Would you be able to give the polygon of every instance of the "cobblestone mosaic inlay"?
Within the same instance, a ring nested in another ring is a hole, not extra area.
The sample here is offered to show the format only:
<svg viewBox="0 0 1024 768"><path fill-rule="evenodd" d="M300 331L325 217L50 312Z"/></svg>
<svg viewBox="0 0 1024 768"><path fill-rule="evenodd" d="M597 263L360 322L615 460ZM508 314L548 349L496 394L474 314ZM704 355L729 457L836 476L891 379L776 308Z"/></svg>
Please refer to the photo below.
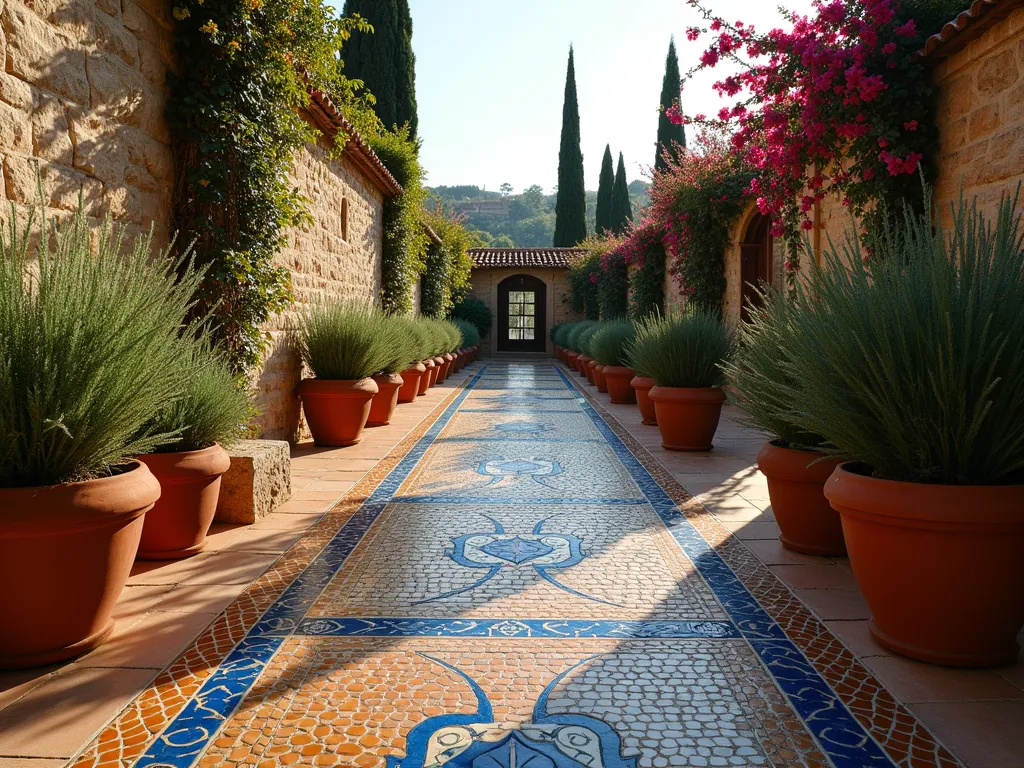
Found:
<svg viewBox="0 0 1024 768"><path fill-rule="evenodd" d="M538 364L483 367L432 424L421 427L251 588L78 758L78 768L252 765L350 766L392 768L657 768L669 766L834 766L838 768L956 766L954 759L850 656L838 675L835 660L847 651L727 532L709 517L557 368Z"/></svg>

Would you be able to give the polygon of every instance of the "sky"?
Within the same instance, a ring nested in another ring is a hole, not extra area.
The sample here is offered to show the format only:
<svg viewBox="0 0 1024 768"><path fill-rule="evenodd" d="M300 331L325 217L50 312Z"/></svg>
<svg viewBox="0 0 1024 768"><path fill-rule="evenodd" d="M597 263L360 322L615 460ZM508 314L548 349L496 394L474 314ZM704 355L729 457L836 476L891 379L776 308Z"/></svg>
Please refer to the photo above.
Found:
<svg viewBox="0 0 1024 768"><path fill-rule="evenodd" d="M686 41L685 29L701 22L695 10L683 0L412 0L417 95L423 160L430 186L472 184L496 191L502 183L511 183L516 193L535 183L549 193L556 184L562 108L569 45L574 47L587 189L596 189L604 147L610 143L615 158L623 151L629 180L643 178L645 169L653 164L659 98L670 36L674 35L683 73L697 61L703 45ZM767 30L783 23L774 0L708 0L721 15ZM688 84L682 98L687 113L715 114L723 104L710 86L721 74L717 69L714 76L704 75ZM782 0L788 8L806 13L810 0Z"/></svg>

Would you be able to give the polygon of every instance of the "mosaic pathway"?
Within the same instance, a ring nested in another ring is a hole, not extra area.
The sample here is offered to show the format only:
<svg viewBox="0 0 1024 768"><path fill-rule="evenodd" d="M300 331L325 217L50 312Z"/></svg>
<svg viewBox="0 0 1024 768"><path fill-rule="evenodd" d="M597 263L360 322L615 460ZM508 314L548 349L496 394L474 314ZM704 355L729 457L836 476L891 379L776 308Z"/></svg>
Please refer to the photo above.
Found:
<svg viewBox="0 0 1024 768"><path fill-rule="evenodd" d="M635 442L553 365L485 365L450 400L441 417L412 435L224 613L212 627L81 754L78 766L354 765L394 768L629 768L675 766L953 766L960 765L750 553L682 490Z"/></svg>

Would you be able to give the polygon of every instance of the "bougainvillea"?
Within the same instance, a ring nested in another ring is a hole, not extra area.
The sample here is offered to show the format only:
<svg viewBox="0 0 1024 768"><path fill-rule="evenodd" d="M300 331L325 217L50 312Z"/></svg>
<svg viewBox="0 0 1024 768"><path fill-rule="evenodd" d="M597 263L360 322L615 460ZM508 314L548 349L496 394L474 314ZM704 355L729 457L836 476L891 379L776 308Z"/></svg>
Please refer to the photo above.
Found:
<svg viewBox="0 0 1024 768"><path fill-rule="evenodd" d="M923 41L909 7L904 13L897 0L815 0L813 16L790 15L791 29L759 33L741 21L729 23L695 0L687 1L701 12L709 26L689 30L688 39L711 38L698 66L686 76L728 60L739 64L741 69L714 84L720 94L734 101L712 118L682 115L677 104L667 112L671 120L717 126L730 132L732 147L753 170L747 189L762 212L773 218L773 234L797 243L800 230L812 230L811 209L827 194L834 193L860 217L898 208L904 201L922 201L919 172L931 177L930 157L936 141L933 92L923 60L917 55ZM794 258L789 268L798 268Z"/></svg>
<svg viewBox="0 0 1024 768"><path fill-rule="evenodd" d="M584 252L572 259L568 273L570 291L568 297L572 313L579 318L596 321L600 315L598 300L598 282L601 256L613 247L608 239L591 236L578 245Z"/></svg>
<svg viewBox="0 0 1024 768"><path fill-rule="evenodd" d="M666 258L663 241L664 233L663 228L656 222L650 219L645 219L631 228L619 246L619 251L629 268L629 317L634 320L639 320L652 314L661 314L664 310Z"/></svg>

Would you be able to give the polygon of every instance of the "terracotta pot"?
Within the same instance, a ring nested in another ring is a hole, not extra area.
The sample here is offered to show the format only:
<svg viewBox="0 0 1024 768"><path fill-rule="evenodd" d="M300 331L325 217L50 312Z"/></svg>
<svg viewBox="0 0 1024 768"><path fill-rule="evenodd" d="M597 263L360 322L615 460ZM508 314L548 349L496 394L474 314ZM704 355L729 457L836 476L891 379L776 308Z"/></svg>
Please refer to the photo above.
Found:
<svg viewBox="0 0 1024 768"><path fill-rule="evenodd" d="M823 492L825 483L840 461L834 457L824 458L824 454L781 447L773 441L766 444L757 457L759 470L766 476L773 513L781 531L780 542L789 549L811 555L830 556L844 556L846 549L839 513L832 508Z"/></svg>
<svg viewBox="0 0 1024 768"><path fill-rule="evenodd" d="M982 667L1013 663L1018 653L1016 638L1024 622L1024 517L1024 485L988 486L951 486L892 481L871 477L864 465L840 464L825 484L825 496L840 513L852 569L873 616L868 628L877 641L894 652L923 661L959 667Z"/></svg>
<svg viewBox="0 0 1024 768"><path fill-rule="evenodd" d="M421 396L426 394L427 390L431 385L431 378L436 376L436 364L431 358L422 362L425 368L420 380L418 392L417 394Z"/></svg>
<svg viewBox="0 0 1024 768"><path fill-rule="evenodd" d="M607 381L604 372L605 366L600 364L596 364L593 369L594 378L596 387L599 393L607 393Z"/></svg>
<svg viewBox="0 0 1024 768"><path fill-rule="evenodd" d="M630 383L635 393L636 401L642 417L642 424L653 426L657 426L657 419L654 404L650 399L649 394L650 390L654 385L653 379L637 375Z"/></svg>
<svg viewBox="0 0 1024 768"><path fill-rule="evenodd" d="M441 376L446 362L443 356L438 356L434 358L435 367L432 371L428 371L430 374L430 382L429 386L433 387L440 383L441 383Z"/></svg>
<svg viewBox="0 0 1024 768"><path fill-rule="evenodd" d="M331 380L305 379L300 382L298 392L315 445L338 447L355 444L359 441L370 411L372 397L379 391L377 385L371 377L359 380Z"/></svg>
<svg viewBox="0 0 1024 768"><path fill-rule="evenodd" d="M0 527L0 649L0 668L19 668L44 665L76 656L97 647L114 629L111 612L129 576L141 536L145 514L161 496L160 484L144 464L133 460L125 471L109 477L59 485L22 488L0 488L0 506L3 523Z"/></svg>
<svg viewBox="0 0 1024 768"><path fill-rule="evenodd" d="M630 383L636 374L634 370L623 366L605 366L604 373L611 404L630 404L636 402L635 393Z"/></svg>
<svg viewBox="0 0 1024 768"><path fill-rule="evenodd" d="M721 409L726 397L724 391L719 388L687 388L654 386L648 394L655 407L657 423L661 432L663 447L669 450L692 451L708 451L712 449L712 441L720 419Z"/></svg>
<svg viewBox="0 0 1024 768"><path fill-rule="evenodd" d="M567 352L567 365L570 369L574 370L578 370L576 362L580 354L571 350Z"/></svg>
<svg viewBox="0 0 1024 768"><path fill-rule="evenodd" d="M594 369L597 365L596 360L592 359L588 362L586 369L586 375L588 380L590 384L596 386L596 378Z"/></svg>
<svg viewBox="0 0 1024 768"><path fill-rule="evenodd" d="M412 366L401 373L400 375L404 382L399 389L397 401L400 404L410 403L414 401L419 391L421 378L426 373L426 367L421 363L417 363Z"/></svg>
<svg viewBox="0 0 1024 768"><path fill-rule="evenodd" d="M479 345L475 345L472 349L472 360L475 360L478 356L479 349Z"/></svg>
<svg viewBox="0 0 1024 768"><path fill-rule="evenodd" d="M456 358L453 352L449 352L444 355L445 361L445 365L443 371L442 381L447 379L449 375L453 372L453 366Z"/></svg>
<svg viewBox="0 0 1024 768"><path fill-rule="evenodd" d="M379 375L372 377L378 388L378 392L372 397L370 409L366 424L368 428L388 425L398 404L399 390L404 384L403 375L397 374Z"/></svg>
<svg viewBox="0 0 1024 768"><path fill-rule="evenodd" d="M592 358L581 353L576 360L577 371L581 377L586 378L588 366Z"/></svg>
<svg viewBox="0 0 1024 768"><path fill-rule="evenodd" d="M455 371L459 371L463 368L466 363L466 349L460 349L456 354L456 358L454 363L455 367Z"/></svg>
<svg viewBox="0 0 1024 768"><path fill-rule="evenodd" d="M230 457L218 443L203 449L191 451L142 455L137 458L147 466L161 485L161 497L146 515L137 558L144 560L174 560L195 555L205 547L207 535L217 509L222 476L230 467Z"/></svg>

